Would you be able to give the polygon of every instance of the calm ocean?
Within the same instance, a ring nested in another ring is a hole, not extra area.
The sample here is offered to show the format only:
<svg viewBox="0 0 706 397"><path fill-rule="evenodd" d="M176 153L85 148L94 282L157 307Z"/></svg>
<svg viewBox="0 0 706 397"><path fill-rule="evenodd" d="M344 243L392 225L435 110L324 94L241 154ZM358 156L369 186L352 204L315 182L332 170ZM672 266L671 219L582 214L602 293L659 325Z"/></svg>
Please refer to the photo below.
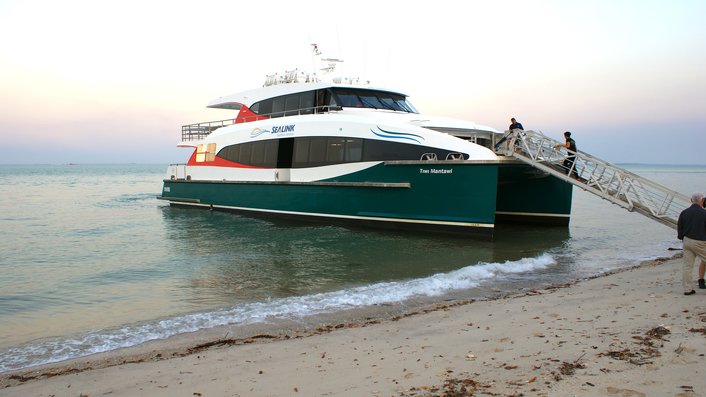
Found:
<svg viewBox="0 0 706 397"><path fill-rule="evenodd" d="M643 260L673 255L681 245L674 230L575 189L571 226L563 228L499 227L494 241L274 222L227 213L173 208L156 199L166 167L162 165L0 165L0 372L92 354L225 324L253 324L279 319L296 319L376 305L417 304L454 299L481 298L511 290L537 288L552 283L569 281L639 263ZM685 194L706 190L706 166L626 165L627 169ZM665 273L664 277L678 279L678 275Z"/></svg>

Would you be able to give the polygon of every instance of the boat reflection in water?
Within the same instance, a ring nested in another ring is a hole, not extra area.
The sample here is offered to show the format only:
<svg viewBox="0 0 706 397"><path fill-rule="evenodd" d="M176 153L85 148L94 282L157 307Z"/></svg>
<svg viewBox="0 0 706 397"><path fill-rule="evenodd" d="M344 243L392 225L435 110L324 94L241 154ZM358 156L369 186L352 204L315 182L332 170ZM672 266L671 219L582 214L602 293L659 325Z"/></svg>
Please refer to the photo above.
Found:
<svg viewBox="0 0 706 397"><path fill-rule="evenodd" d="M568 227L536 227L516 225L509 226L492 241L470 239L466 237L444 235L434 236L411 233L349 228L326 225L294 223L266 220L219 211L202 211L167 206L161 207L167 238L173 242L174 258L170 271L183 273L184 287L192 289L193 304L226 305L343 290L378 283L423 279L436 274L452 272L468 267L502 263L541 256L546 253L560 250L569 237Z"/></svg>

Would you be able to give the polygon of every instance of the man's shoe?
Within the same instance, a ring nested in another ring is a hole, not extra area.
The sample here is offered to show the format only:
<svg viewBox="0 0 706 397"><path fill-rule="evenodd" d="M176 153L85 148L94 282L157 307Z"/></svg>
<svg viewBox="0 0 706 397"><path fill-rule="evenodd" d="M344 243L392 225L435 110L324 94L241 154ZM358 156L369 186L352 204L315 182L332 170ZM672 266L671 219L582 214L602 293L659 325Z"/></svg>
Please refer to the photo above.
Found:
<svg viewBox="0 0 706 397"><path fill-rule="evenodd" d="M706 289L706 283L704 279L699 279L698 282L699 289Z"/></svg>
<svg viewBox="0 0 706 397"><path fill-rule="evenodd" d="M696 293L695 290L692 290L688 292L684 292L684 295L692 295Z"/></svg>

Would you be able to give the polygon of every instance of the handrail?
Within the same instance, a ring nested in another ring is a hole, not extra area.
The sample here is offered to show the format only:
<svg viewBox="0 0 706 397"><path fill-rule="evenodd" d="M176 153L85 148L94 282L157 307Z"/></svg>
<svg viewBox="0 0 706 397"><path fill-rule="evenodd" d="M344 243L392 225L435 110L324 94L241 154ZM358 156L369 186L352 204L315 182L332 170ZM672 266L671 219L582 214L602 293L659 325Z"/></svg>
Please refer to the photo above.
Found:
<svg viewBox="0 0 706 397"><path fill-rule="evenodd" d="M236 123L236 119L228 119L224 120L212 121L186 125L182 126L181 140L184 142L194 141L203 139L216 129L223 127L227 125L231 125Z"/></svg>
<svg viewBox="0 0 706 397"><path fill-rule="evenodd" d="M675 229L679 215L683 210L691 205L690 199L684 195L582 151L571 151L564 148L563 143L544 136L541 132L514 130L509 147L504 153L537 168L630 211L634 211ZM568 156L576 156L575 160L567 167L563 161Z"/></svg>
<svg viewBox="0 0 706 397"><path fill-rule="evenodd" d="M294 116L298 115L327 113L331 111L337 111L341 110L341 106L318 106L314 107L310 107L293 110L289 110L274 112L263 114L239 116L232 119L205 122L183 125L181 136L182 142L198 141L204 139L214 131L219 128L230 125L274 118Z"/></svg>

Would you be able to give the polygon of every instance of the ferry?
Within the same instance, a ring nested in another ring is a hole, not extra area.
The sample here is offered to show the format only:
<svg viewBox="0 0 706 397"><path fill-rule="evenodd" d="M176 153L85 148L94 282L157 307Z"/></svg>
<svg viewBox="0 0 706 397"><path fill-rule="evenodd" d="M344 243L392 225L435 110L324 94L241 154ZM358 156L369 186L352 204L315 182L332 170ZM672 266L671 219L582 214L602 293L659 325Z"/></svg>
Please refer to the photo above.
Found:
<svg viewBox="0 0 706 397"><path fill-rule="evenodd" d="M572 185L495 151L493 147L504 134L494 129L468 121L420 114L403 92L373 86L359 79L332 76L340 59L323 58L314 44L313 55L322 67L311 75L295 69L280 75L268 75L263 87L212 100L207 107L231 112L231 118L182 126L180 147L188 148L191 153L186 163L168 165L160 198L175 206L186 206L321 223L358 225L367 227L492 236L496 222L530 222L565 226L570 219Z"/></svg>

